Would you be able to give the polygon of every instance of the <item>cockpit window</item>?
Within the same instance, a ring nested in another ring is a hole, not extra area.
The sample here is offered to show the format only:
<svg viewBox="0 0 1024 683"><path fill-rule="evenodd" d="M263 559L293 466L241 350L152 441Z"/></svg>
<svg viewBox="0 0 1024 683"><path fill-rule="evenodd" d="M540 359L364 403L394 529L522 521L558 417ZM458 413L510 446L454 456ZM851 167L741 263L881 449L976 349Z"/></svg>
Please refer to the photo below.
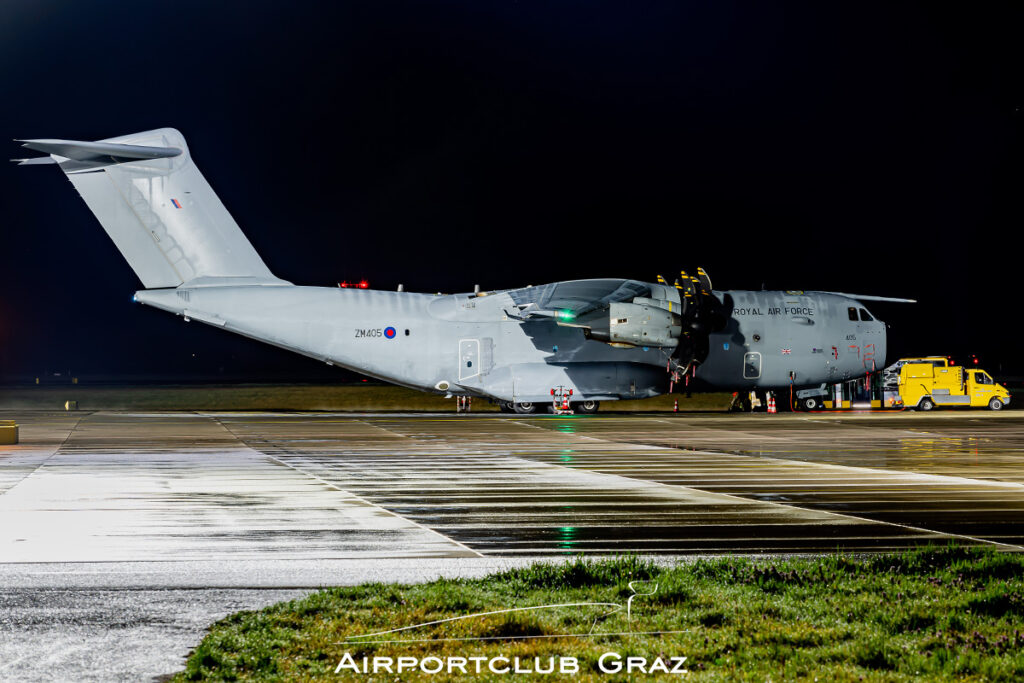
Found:
<svg viewBox="0 0 1024 683"><path fill-rule="evenodd" d="M874 320L870 313L864 308L859 308L860 318L861 321L872 321Z"/></svg>
<svg viewBox="0 0 1024 683"><path fill-rule="evenodd" d="M853 321L857 321L858 319L857 309L854 307L848 307L848 314L849 320Z"/></svg>

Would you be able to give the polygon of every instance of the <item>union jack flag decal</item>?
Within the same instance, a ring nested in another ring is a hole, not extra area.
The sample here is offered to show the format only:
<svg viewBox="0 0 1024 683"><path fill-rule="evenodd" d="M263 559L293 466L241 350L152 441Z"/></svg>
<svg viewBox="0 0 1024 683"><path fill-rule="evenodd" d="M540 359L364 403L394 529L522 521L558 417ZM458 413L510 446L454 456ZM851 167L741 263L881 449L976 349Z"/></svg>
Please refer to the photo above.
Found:
<svg viewBox="0 0 1024 683"><path fill-rule="evenodd" d="M791 353L791 348L783 348L781 351L783 355L790 355Z"/></svg>

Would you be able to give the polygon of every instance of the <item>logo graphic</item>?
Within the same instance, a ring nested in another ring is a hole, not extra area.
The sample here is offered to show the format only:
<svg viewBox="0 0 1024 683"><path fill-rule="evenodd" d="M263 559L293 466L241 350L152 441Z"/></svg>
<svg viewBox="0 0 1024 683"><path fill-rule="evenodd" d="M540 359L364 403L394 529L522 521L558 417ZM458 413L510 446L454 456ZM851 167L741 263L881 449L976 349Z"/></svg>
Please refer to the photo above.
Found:
<svg viewBox="0 0 1024 683"><path fill-rule="evenodd" d="M659 584L653 584L648 592L639 592L635 584L647 582L635 581L628 584L630 594L624 604L613 602L575 602L500 609L457 616L351 636L334 644L365 647L369 645L482 641L499 641L559 638L603 638L620 636L676 634L690 632L685 630L633 631L633 598L655 595ZM359 661L347 650L341 657L335 670L336 675L348 670L358 674L398 673L416 671L426 674L448 673L477 674L520 674L525 673L573 675L580 672L580 660L573 656L524 657L505 655L469 657L462 656L390 657L363 655ZM512 635L438 638L409 632L417 629L501 614L561 609L579 610L581 608L599 608L588 632L516 636ZM626 657L616 651L609 651L602 654L596 663L601 674L688 674L686 656ZM598 628L598 624L610 615L624 612L626 623L623 630L606 631Z"/></svg>
<svg viewBox="0 0 1024 683"><path fill-rule="evenodd" d="M611 609L596 616L588 633L584 634L567 633L554 635L534 636L501 636L505 640L545 638L669 634L678 633L685 633L690 631L658 631L636 632L631 631L607 633L596 631L598 623L606 617L617 612L625 611L627 623L631 623L633 614L632 604L635 597L652 596L657 592L658 584L654 584L653 588L650 592L642 593L638 591L634 584L643 582L632 581L628 585L631 594L624 604L605 602L584 602L553 604L514 608L475 613L415 624L378 632L350 636L347 640L338 642L337 644L352 644L356 643L385 644L423 642L417 639L403 640L380 640L379 637L429 626L499 614L563 608L598 607ZM488 640L493 638L476 638L430 639L432 643L446 640ZM360 640L372 637L376 640Z"/></svg>
<svg viewBox="0 0 1024 683"><path fill-rule="evenodd" d="M396 329L393 327L388 327L384 329L384 334L387 339L393 339L396 335Z"/></svg>
<svg viewBox="0 0 1024 683"><path fill-rule="evenodd" d="M180 203L177 199L172 198L171 201L175 208L181 209L182 207Z"/></svg>

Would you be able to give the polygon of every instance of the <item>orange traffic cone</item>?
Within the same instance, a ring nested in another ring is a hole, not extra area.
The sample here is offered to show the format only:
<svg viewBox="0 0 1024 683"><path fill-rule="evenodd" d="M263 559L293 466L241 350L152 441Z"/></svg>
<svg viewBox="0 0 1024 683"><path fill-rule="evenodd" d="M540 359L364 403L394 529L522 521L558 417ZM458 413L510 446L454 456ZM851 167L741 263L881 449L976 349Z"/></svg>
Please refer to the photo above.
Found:
<svg viewBox="0 0 1024 683"><path fill-rule="evenodd" d="M674 408L673 412L675 412L677 413L679 409L678 403L678 399L675 399L674 402Z"/></svg>
<svg viewBox="0 0 1024 683"><path fill-rule="evenodd" d="M768 400L768 414L776 414L777 412L775 400L774 396L770 396Z"/></svg>

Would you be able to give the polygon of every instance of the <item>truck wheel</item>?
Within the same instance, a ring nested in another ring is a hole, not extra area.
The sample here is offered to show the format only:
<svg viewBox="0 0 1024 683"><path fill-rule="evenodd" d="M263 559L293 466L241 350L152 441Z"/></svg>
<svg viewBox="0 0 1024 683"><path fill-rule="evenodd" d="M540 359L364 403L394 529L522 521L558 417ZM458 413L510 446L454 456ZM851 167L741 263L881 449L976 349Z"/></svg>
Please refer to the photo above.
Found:
<svg viewBox="0 0 1024 683"><path fill-rule="evenodd" d="M817 397L808 397L801 400L801 405L804 410L810 411L818 409L821 406Z"/></svg>
<svg viewBox="0 0 1024 683"><path fill-rule="evenodd" d="M925 411L930 411L934 409L935 405L931 398L925 397L920 402L918 405L918 410Z"/></svg>
<svg viewBox="0 0 1024 683"><path fill-rule="evenodd" d="M599 402L594 400L587 400L579 402L573 404L573 408L574 412L582 414L592 414L597 412L599 407Z"/></svg>
<svg viewBox="0 0 1024 683"><path fill-rule="evenodd" d="M513 412L520 414L532 414L537 412L537 407L535 403L530 402L512 403Z"/></svg>
<svg viewBox="0 0 1024 683"><path fill-rule="evenodd" d="M988 406L989 410L997 411L1003 409L1003 402L998 398L994 397L989 401Z"/></svg>

